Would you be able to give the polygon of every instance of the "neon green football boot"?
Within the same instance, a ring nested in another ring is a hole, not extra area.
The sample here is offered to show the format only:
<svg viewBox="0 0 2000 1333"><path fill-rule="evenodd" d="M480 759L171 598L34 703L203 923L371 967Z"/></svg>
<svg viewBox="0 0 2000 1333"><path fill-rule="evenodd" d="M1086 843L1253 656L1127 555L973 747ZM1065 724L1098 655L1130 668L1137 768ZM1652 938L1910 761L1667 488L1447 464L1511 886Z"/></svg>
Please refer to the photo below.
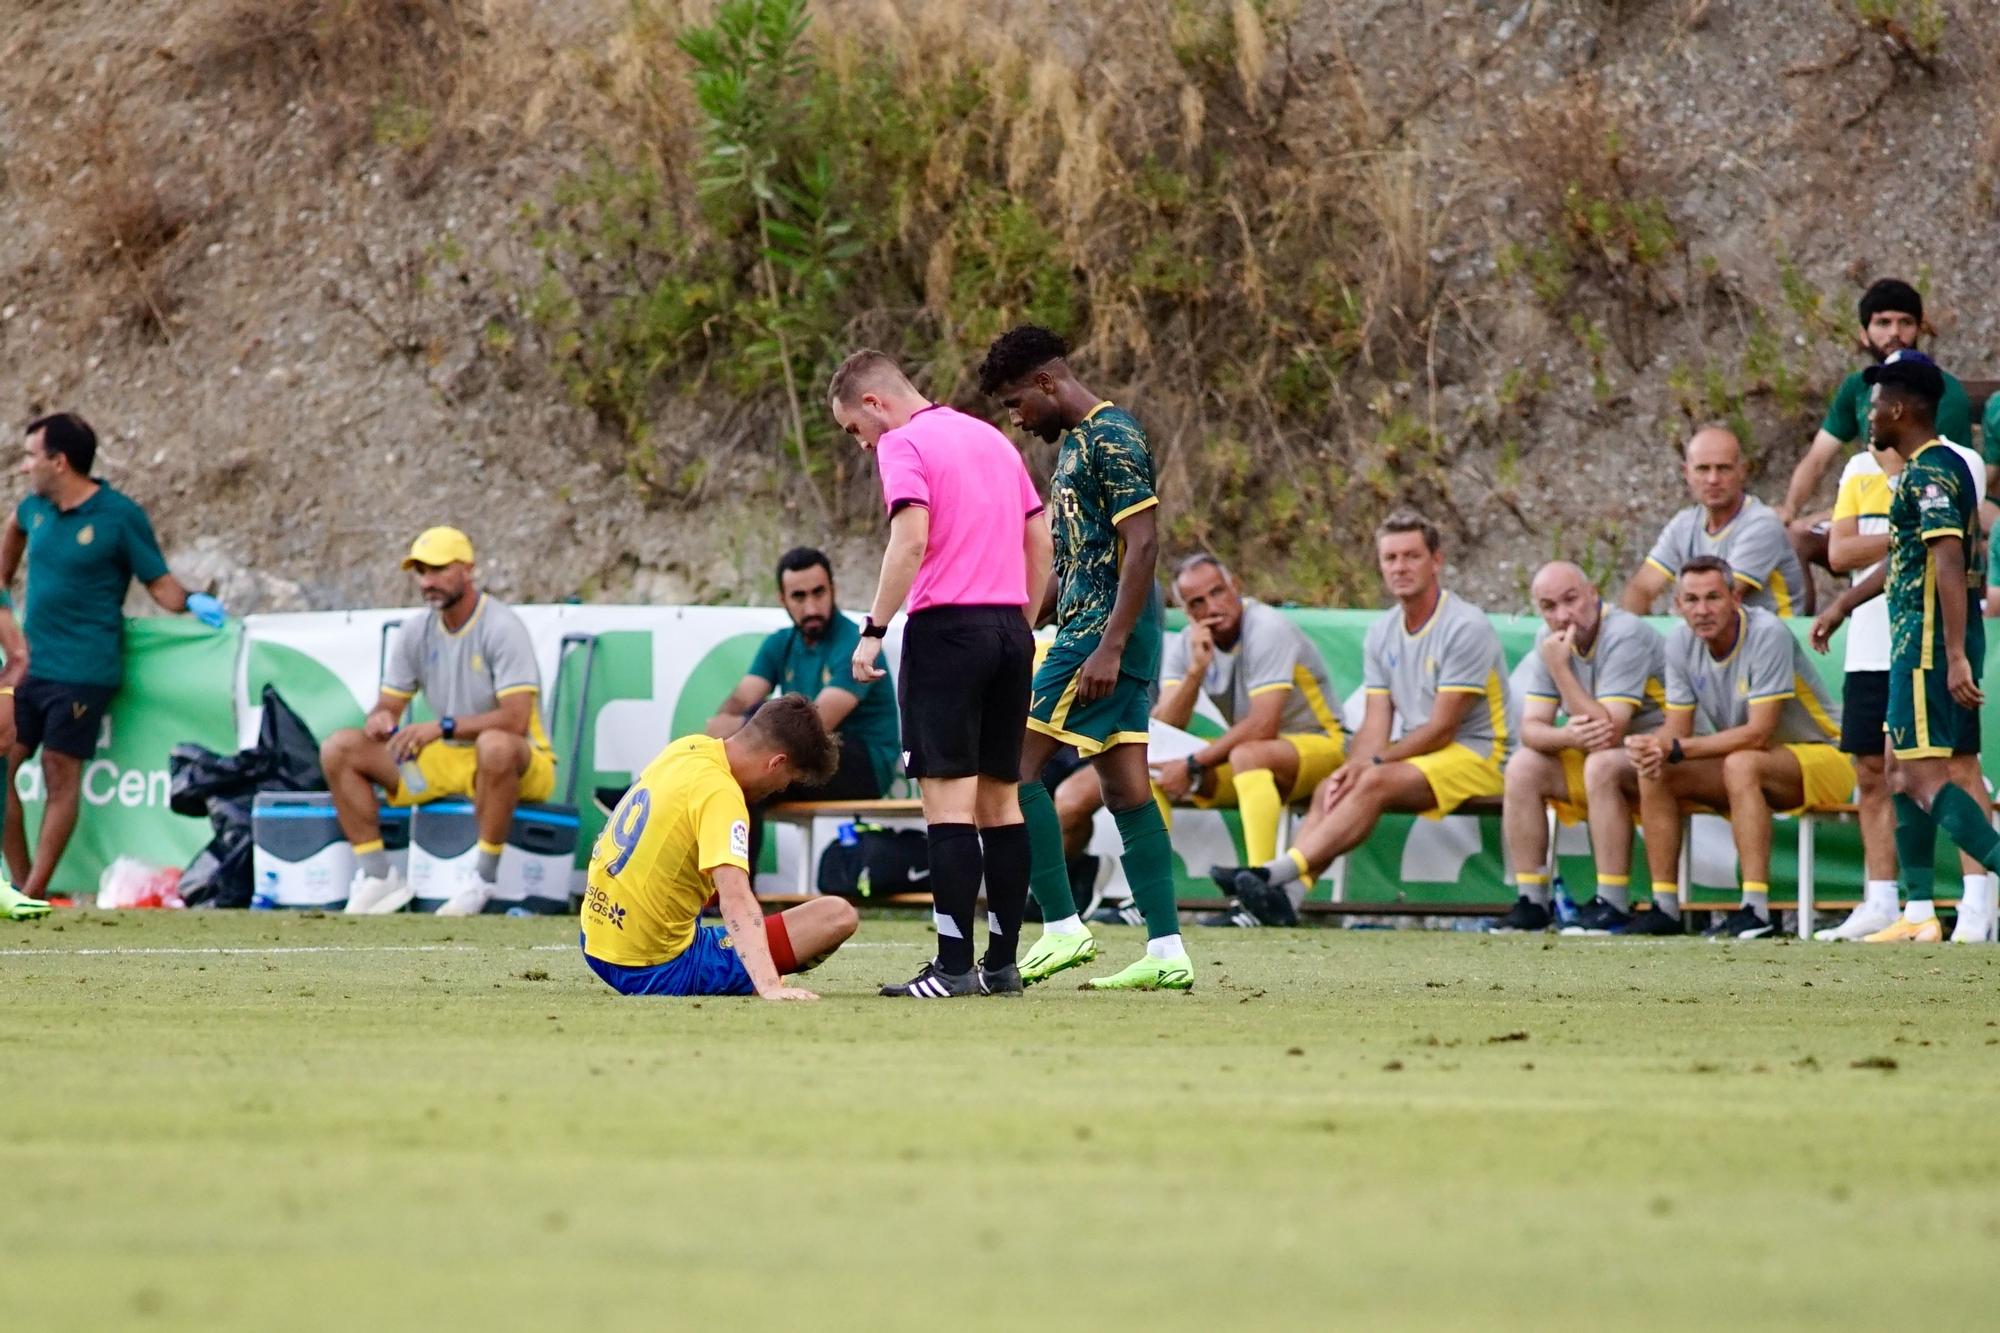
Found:
<svg viewBox="0 0 2000 1333"><path fill-rule="evenodd" d="M1194 976L1190 960L1184 952L1176 957L1161 959L1146 955L1116 974L1091 979L1085 984L1088 990L1131 990L1146 991L1167 990L1190 991L1194 985Z"/></svg>
<svg viewBox="0 0 2000 1333"><path fill-rule="evenodd" d="M4 877L4 873L0 873L0 918L12 921L22 921L41 918L49 914L50 908L47 902L31 898L18 892Z"/></svg>
<svg viewBox="0 0 2000 1333"><path fill-rule="evenodd" d="M1064 970L1091 962L1098 956L1095 938L1087 930L1074 934L1062 935L1045 932L1019 963L1020 978L1025 985L1034 985Z"/></svg>

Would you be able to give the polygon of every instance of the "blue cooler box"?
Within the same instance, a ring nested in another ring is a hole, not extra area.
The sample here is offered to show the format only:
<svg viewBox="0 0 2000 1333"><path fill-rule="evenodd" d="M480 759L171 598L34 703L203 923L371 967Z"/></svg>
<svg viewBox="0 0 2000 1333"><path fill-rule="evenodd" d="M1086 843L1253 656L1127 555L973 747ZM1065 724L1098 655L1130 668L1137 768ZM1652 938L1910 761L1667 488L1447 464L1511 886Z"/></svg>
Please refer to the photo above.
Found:
<svg viewBox="0 0 2000 1333"><path fill-rule="evenodd" d="M339 825L330 792L274 792L256 794L252 809L254 904L262 907L339 909L345 904L356 867L353 849ZM392 863L401 871L408 861L412 824L408 809L383 808L380 813L382 837Z"/></svg>
<svg viewBox="0 0 2000 1333"><path fill-rule="evenodd" d="M500 861L495 889L484 910L501 914L516 906L541 914L566 914L569 908L580 822L577 810L572 806L525 802L517 806ZM472 802L462 799L448 799L417 806L411 823L409 873L417 911L434 911L455 892L462 875L469 872L477 858L477 825Z"/></svg>

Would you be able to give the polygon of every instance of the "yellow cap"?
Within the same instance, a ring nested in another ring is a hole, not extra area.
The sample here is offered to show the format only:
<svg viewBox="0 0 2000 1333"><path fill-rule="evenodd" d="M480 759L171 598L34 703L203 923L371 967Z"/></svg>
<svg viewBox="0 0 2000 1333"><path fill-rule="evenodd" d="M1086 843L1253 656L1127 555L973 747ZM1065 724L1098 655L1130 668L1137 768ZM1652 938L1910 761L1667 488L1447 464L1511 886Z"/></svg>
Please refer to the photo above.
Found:
<svg viewBox="0 0 2000 1333"><path fill-rule="evenodd" d="M472 543L464 533L454 528L441 526L427 529L414 541L407 556L400 564L406 571L420 564L435 567L441 567L460 562L472 564L475 559Z"/></svg>

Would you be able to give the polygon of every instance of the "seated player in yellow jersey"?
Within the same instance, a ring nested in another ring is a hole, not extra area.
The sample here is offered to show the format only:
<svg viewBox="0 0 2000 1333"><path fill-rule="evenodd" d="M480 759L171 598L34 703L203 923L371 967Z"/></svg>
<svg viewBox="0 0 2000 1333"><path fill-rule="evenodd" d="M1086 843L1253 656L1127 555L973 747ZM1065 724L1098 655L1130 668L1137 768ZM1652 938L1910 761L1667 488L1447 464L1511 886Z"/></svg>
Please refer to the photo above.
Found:
<svg viewBox="0 0 2000 1333"><path fill-rule="evenodd" d="M649 765L619 803L593 849L581 915L581 942L586 964L612 988L626 995L752 995L771 1000L815 1000L812 991L783 985L782 977L813 967L853 935L859 920L851 903L827 897L763 918L750 881L748 804L795 784L822 785L838 763L838 750L810 700L790 694L771 701L727 740L692 735L672 743ZM719 901L724 927L701 926L699 918L712 893Z"/></svg>

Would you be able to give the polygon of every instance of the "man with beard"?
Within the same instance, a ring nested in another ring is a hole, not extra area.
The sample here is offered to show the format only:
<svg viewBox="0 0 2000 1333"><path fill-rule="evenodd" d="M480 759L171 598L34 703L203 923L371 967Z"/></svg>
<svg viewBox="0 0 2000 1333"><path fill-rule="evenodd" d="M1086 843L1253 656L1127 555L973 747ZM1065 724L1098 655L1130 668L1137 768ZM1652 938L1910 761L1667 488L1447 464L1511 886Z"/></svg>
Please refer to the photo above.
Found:
<svg viewBox="0 0 2000 1333"><path fill-rule="evenodd" d="M438 526L420 534L401 565L416 574L427 611L402 623L391 646L377 702L361 728L336 731L322 745L321 760L343 831L354 846L358 864L345 909L349 914L386 914L405 908L414 890L388 863L381 838L375 789L380 787L398 807L470 795L477 819L477 861L436 913L443 916L476 915L489 900L512 817L519 801L545 801L554 791L556 762L538 712L540 677L530 636L514 610L474 587L474 548L465 533ZM436 719L399 726L406 707L420 690Z"/></svg>
<svg viewBox="0 0 2000 1333"><path fill-rule="evenodd" d="M823 785L789 787L751 805L749 858L754 876L763 840L763 811L768 805L793 800L852 800L881 798L893 779L900 747L894 684L885 665L880 681L859 681L852 674L851 661L862 628L838 609L829 558L816 548L798 547L786 552L776 565L780 599L793 624L765 638L747 672L705 728L708 736L727 740L773 692L801 695L813 704L839 749L838 768Z"/></svg>
<svg viewBox="0 0 2000 1333"><path fill-rule="evenodd" d="M1810 570L1815 565L1833 570L1829 560L1830 511L1807 512L1816 490L1834 458L1846 447L1858 441L1865 453L1869 445L1869 388L1860 369L1843 378L1810 447L1797 463L1777 514L1788 526L1788 534L1807 577L1801 592L1801 608L1806 615L1816 610ZM1911 285L1896 279L1880 279L1869 287L1859 301L1860 349L1877 365L1899 350L1917 348L1925 328L1922 297ZM1942 371L1945 387L1936 422L1939 437L1962 446L1971 444L1971 408L1961 383ZM2000 450L1990 433L1985 447L1990 489L1992 465L2000 460Z"/></svg>
<svg viewBox="0 0 2000 1333"><path fill-rule="evenodd" d="M212 595L186 590L170 572L143 508L93 475L98 437L81 417L66 413L39 418L27 427L23 465L30 489L0 536L0 597L27 558L25 637L0 635L9 660L0 684L17 684L12 701L15 735L7 753L9 779L40 750L47 800L32 862L19 798L7 799L3 845L8 872L20 889L0 885L0 917L22 919L45 912L48 888L78 819L84 766L95 752L107 710L123 679L123 604L129 584L136 578L165 611L188 613L213 629L225 623L222 606Z"/></svg>

